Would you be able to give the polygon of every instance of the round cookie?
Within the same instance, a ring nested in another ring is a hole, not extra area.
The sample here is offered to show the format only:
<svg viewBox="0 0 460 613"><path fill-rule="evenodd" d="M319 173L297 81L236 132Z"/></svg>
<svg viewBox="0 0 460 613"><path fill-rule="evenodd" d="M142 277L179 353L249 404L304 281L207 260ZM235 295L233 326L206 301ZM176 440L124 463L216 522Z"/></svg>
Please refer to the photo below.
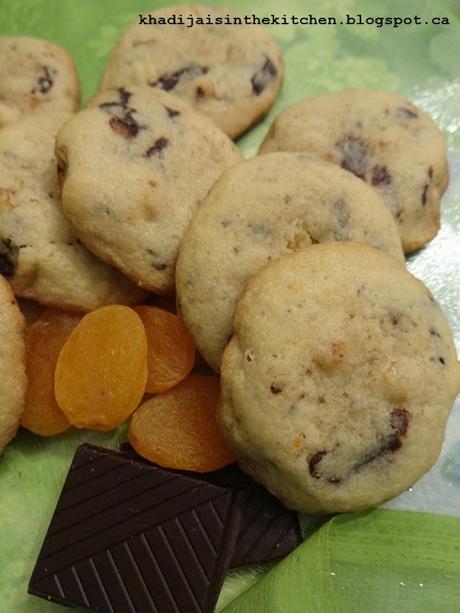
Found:
<svg viewBox="0 0 460 613"><path fill-rule="evenodd" d="M174 289L174 270L180 241L194 211L224 169L242 159L241 155L232 141L208 119L196 112L184 101L163 91L147 88L122 88L104 92L95 97L87 108L78 113L64 125L57 137L56 150L64 180L62 195L64 211L77 235L93 252L148 290L159 293L172 293Z"/></svg>
<svg viewBox="0 0 460 613"><path fill-rule="evenodd" d="M308 151L344 168L369 183L382 198L394 217L397 224L405 252L409 253L421 247L436 235L440 226L440 200L448 184L447 147L440 130L428 115L406 99L392 92L350 90L335 92L302 100L282 111L274 121L260 149L260 153L279 151Z"/></svg>
<svg viewBox="0 0 460 613"><path fill-rule="evenodd" d="M151 25L134 24L122 37L112 52L101 82L101 89L132 85L143 85L162 89L185 99L198 110L214 120L230 137L235 138L259 120L272 105L281 87L284 76L284 67L281 50L272 36L263 28L250 25L224 25L227 15L233 19L236 15L220 7L188 5L163 8L149 14L154 21ZM213 20L222 20L221 24L207 25L198 21L207 20L208 16ZM185 25L164 25L176 18L176 24L182 14ZM191 17L196 25L187 28Z"/></svg>
<svg viewBox="0 0 460 613"><path fill-rule="evenodd" d="M222 397L219 415L223 431L245 471L262 483L288 506L304 512L336 512L357 510L381 503L408 488L433 465L441 449L446 421L460 384L460 370L446 317L426 287L402 267L398 261L379 250L352 241L319 244L277 260L253 276L237 306L235 318L235 333L224 353L222 365Z"/></svg>
<svg viewBox="0 0 460 613"><path fill-rule="evenodd" d="M73 60L69 54L63 48L44 40L35 38L6 36L0 38L0 126L15 120L22 114L38 109L47 109L51 107L70 112L75 111L79 105L80 95L78 78Z"/></svg>
<svg viewBox="0 0 460 613"><path fill-rule="evenodd" d="M182 315L201 353L212 367L218 371L225 346L231 333L235 303L251 275L272 260L316 243L327 241L355 240L383 249L403 262L404 258L397 230L391 215L373 190L349 173L310 154L274 153L245 161L232 167L220 177L196 212L182 242L176 270L176 289Z"/></svg>
<svg viewBox="0 0 460 613"><path fill-rule="evenodd" d="M65 111L40 111L23 116L0 130L0 273L7 277L17 295L62 308L87 311L111 303L137 303L143 298L143 292L113 268L100 261L84 247L71 231L68 223L63 214L58 185L54 149L54 141L57 131L69 116Z"/></svg>
<svg viewBox="0 0 460 613"><path fill-rule="evenodd" d="M13 293L6 280L0 275L0 455L8 442L15 436L24 407L27 383L25 371L25 345L24 336L25 322L14 297Z"/></svg>

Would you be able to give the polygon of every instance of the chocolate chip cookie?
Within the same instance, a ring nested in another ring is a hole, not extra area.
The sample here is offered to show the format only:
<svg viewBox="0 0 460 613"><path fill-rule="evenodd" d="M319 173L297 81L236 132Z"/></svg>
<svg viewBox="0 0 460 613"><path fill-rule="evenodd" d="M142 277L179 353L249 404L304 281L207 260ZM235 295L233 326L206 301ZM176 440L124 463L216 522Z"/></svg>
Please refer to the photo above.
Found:
<svg viewBox="0 0 460 613"><path fill-rule="evenodd" d="M406 99L392 92L350 90L334 92L300 101L281 112L273 123L260 149L261 154L276 151L309 151L351 172L371 185L382 198L393 215L398 227L404 250L408 253L420 248L437 234L440 224L440 200L448 184L447 148L441 132L434 122L426 113Z"/></svg>
<svg viewBox="0 0 460 613"><path fill-rule="evenodd" d="M0 273L9 280L17 296L34 299L44 304L67 309L87 311L111 303L131 303L140 301L144 294L116 270L99 260L85 248L71 231L68 223L63 214L57 178L57 165L54 153L54 142L57 131L70 115L61 111L44 111L40 110L23 115L15 122L9 123L0 130Z"/></svg>
<svg viewBox="0 0 460 613"><path fill-rule="evenodd" d="M106 91L95 97L87 108L75 115L62 129L57 138L57 153L64 183L62 194L64 211L77 235L96 255L116 267L146 289L160 293L172 293L174 289L174 272L179 244L195 210L223 170L240 160L241 155L233 143L214 123L195 111L183 100L157 89L132 87Z"/></svg>
<svg viewBox="0 0 460 613"><path fill-rule="evenodd" d="M329 512L352 511L376 505L408 488L432 466L440 452L447 418L460 386L460 370L449 326L443 313L426 287L402 267L397 260L380 250L354 242L336 242L316 245L279 259L253 276L237 306L234 325L235 333L224 353L222 367L221 425L244 470L266 486L288 506L303 512Z"/></svg>
<svg viewBox="0 0 460 613"><path fill-rule="evenodd" d="M343 170L310 154L274 153L240 163L227 170L216 183L195 214L182 243L176 270L176 289L182 315L201 353L215 370L219 370L223 350L231 334L235 303L249 277L263 266L276 258L324 241L356 240L382 249L402 261L404 257L395 223L381 200L369 186Z"/></svg>
<svg viewBox="0 0 460 613"><path fill-rule="evenodd" d="M0 455L9 441L15 436L24 407L25 396L27 384L25 369L25 346L24 335L25 321L15 300L13 292L5 279L0 274ZM0 264L2 259L0 254Z"/></svg>
<svg viewBox="0 0 460 613"><path fill-rule="evenodd" d="M62 48L50 42L36 38L7 36L9 37L0 37L0 127L18 118L21 114L38 109L46 109L50 107L71 112L78 108L80 96L78 79L74 63L69 54Z"/></svg>
<svg viewBox="0 0 460 613"><path fill-rule="evenodd" d="M284 67L281 50L272 36L261 27L246 25L225 25L226 15L235 16L225 9L207 6L185 5L160 9L150 13L157 25L144 25L137 23L127 30L113 50L101 82L101 90L118 86L143 85L163 90L184 98L198 110L214 120L230 137L235 138L259 120L272 105L281 87L284 76ZM182 15L186 25L168 25L177 15ZM187 17L192 16L195 23L194 27L187 27ZM205 23L209 15L213 22L210 26ZM216 19L223 20L219 25L214 23Z"/></svg>

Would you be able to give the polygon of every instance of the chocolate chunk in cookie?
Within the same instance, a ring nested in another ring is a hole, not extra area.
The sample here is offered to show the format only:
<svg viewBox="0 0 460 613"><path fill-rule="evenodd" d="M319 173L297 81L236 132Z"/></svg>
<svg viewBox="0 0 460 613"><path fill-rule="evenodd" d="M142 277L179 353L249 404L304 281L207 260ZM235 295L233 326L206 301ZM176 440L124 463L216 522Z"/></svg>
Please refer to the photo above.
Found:
<svg viewBox="0 0 460 613"><path fill-rule="evenodd" d="M252 76L251 80L252 88L254 95L259 96L273 79L277 76L277 70L270 58L266 57L266 58L261 68Z"/></svg>
<svg viewBox="0 0 460 613"><path fill-rule="evenodd" d="M202 66L190 65L171 73L163 75L156 81L149 84L153 87L156 87L168 91L173 90L177 85L181 79L191 80L208 72L208 66Z"/></svg>
<svg viewBox="0 0 460 613"><path fill-rule="evenodd" d="M0 274L7 278L13 277L18 263L18 258L19 248L13 244L10 238L4 238L0 240Z"/></svg>

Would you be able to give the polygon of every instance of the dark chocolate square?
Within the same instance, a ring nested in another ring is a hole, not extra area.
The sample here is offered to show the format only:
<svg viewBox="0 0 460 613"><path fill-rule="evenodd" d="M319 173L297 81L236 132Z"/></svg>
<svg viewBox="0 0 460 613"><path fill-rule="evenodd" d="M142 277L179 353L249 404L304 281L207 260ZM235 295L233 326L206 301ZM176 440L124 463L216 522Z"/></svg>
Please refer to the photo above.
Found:
<svg viewBox="0 0 460 613"><path fill-rule="evenodd" d="M243 489L247 490L247 501L243 517L241 528L230 565L231 568L270 561L287 555L303 541L297 513L287 508L274 496L248 476L235 463L216 471L199 475L195 473L186 473L226 488ZM143 460L127 442L120 446L123 452Z"/></svg>
<svg viewBox="0 0 460 613"><path fill-rule="evenodd" d="M207 613L213 611L231 558L240 528L245 495L240 491L226 488L189 476L166 470L124 454L86 444L78 447L30 581L29 593L64 604L85 606L101 613Z"/></svg>
<svg viewBox="0 0 460 613"><path fill-rule="evenodd" d="M213 473L204 476L214 483L225 487L246 488L247 492L247 499L240 531L230 565L232 568L252 564L270 561L287 555L303 541L297 513L285 507L282 502L240 470L236 463Z"/></svg>

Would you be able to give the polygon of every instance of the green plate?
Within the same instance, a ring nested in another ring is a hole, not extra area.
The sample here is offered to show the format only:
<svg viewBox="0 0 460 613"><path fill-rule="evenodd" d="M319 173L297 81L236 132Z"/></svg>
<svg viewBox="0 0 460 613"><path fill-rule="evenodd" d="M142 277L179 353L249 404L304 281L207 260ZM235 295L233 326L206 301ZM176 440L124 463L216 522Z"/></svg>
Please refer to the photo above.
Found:
<svg viewBox="0 0 460 613"><path fill-rule="evenodd" d="M336 17L337 25L268 25L283 47L287 70L284 88L276 103L264 121L239 140L239 144L247 158L254 155L274 116L288 104L309 95L346 88L362 88L395 90L408 97L428 111L443 129L449 145L451 184L443 202L441 232L427 247L409 259L409 269L425 281L445 310L451 324L458 348L460 344L460 121L460 1L453 0L324 0L320 2L309 0L260 1L227 0L226 7L247 14L328 17ZM0 511L2 534L0 549L0 613L63 612L61 607L27 595L27 583L74 450L84 440L114 447L123 437L123 428L111 433L71 432L46 440L22 431L8 448L0 465ZM18 34L42 37L63 45L75 58L82 83L84 100L95 91L108 54L123 30L140 14L172 3L149 0L0 0L0 34ZM450 416L443 452L435 467L410 490L384 506L460 516L460 408L458 404ZM255 568L232 574L226 579L218 610L266 573L267 568ZM353 18L404 17L420 16L421 24L403 25L399 27L370 25L341 25L348 15ZM449 24L432 24L433 18L447 18ZM307 530L316 524L305 518L304 523ZM418 611L435 609L424 607L422 600ZM368 610L354 607L353 613Z"/></svg>

